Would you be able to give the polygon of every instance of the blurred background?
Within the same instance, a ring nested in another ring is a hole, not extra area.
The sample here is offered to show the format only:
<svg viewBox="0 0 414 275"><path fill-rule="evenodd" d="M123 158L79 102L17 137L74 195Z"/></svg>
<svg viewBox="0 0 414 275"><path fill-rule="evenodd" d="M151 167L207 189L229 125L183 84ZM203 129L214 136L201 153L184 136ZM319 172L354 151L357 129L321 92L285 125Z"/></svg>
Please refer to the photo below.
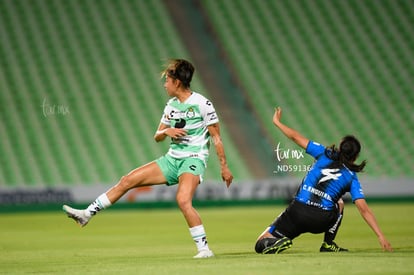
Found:
<svg viewBox="0 0 414 275"><path fill-rule="evenodd" d="M169 58L186 58L197 67L191 88L212 100L219 115L228 162L236 180L228 191L221 182L220 169L213 146L205 178L196 195L197 200L271 200L290 197L313 160L278 131L271 122L275 106L283 107L283 121L309 138L327 145L338 144L342 136L352 133L359 138L363 146L360 158L368 161L366 171L359 176L367 194L373 197L414 200L414 1L392 0L307 1L251 0L30 0L0 0L0 206L77 202L88 202L117 182L122 175L166 153L169 142L157 143L152 139L167 99L160 73ZM123 200L159 202L174 200L174 189L160 186L131 191Z"/></svg>

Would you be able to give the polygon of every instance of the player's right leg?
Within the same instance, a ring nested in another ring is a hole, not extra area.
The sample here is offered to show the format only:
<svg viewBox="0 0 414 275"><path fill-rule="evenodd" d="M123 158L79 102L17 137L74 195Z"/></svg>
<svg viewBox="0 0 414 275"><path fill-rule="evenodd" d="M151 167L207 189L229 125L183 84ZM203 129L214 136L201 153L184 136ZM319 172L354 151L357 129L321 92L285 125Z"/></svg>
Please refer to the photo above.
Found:
<svg viewBox="0 0 414 275"><path fill-rule="evenodd" d="M264 248L258 253L267 254L278 254L291 247L292 245L292 241L288 237L284 237L279 239L275 238L265 238L256 243L256 252L258 251L258 247L262 246Z"/></svg>
<svg viewBox="0 0 414 275"><path fill-rule="evenodd" d="M305 232L302 228L297 226L301 217L303 213L303 209L304 205L293 200L289 205L274 221L270 226L266 228L264 232L259 236L256 242L255 249L256 253L269 254L278 254L292 246L292 240L301 234Z"/></svg>
<svg viewBox="0 0 414 275"><path fill-rule="evenodd" d="M271 234L272 227L268 227L259 237L256 242L255 246L255 250L257 253L266 254L277 254L291 247L292 245L292 240L285 236L283 236L277 233Z"/></svg>
<svg viewBox="0 0 414 275"><path fill-rule="evenodd" d="M63 209L69 217L75 220L82 227L86 225L92 217L102 210L110 206L120 199L126 192L133 188L152 185L163 184L167 182L161 170L156 162L154 161L133 170L125 176L120 179L118 183L111 188L105 193L102 194L85 209L75 209L64 204Z"/></svg>
<svg viewBox="0 0 414 275"><path fill-rule="evenodd" d="M83 210L73 208L67 205L63 205L62 210L66 213L68 217L73 219L78 224L82 227L86 226L90 219L91 218L86 215L86 210L82 209Z"/></svg>
<svg viewBox="0 0 414 275"><path fill-rule="evenodd" d="M111 188L106 192L108 198L111 203L112 204L121 198L125 193L131 189L139 187L154 185L164 184L166 183L166 179L160 168L157 163L154 161L133 170L125 176L123 176L117 184Z"/></svg>

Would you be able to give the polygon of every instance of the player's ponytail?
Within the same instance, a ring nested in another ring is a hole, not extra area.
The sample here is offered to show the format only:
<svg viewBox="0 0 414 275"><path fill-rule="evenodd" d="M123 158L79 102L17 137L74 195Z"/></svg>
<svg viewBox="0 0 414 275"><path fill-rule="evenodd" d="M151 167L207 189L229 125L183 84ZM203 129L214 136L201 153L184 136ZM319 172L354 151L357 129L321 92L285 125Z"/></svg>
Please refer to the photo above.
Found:
<svg viewBox="0 0 414 275"><path fill-rule="evenodd" d="M357 158L360 152L361 148L360 142L358 140L355 136L349 135L343 138L340 144L339 153L340 151L340 159L342 163L346 166L352 171L357 172L361 172L364 168L366 164L366 160L362 161L359 165L354 163L354 162Z"/></svg>
<svg viewBox="0 0 414 275"><path fill-rule="evenodd" d="M176 79L180 80L184 88L189 88L193 75L194 71L195 71L194 67L189 61L182 59L171 59L167 67L162 73L162 78L166 75L174 79Z"/></svg>
<svg viewBox="0 0 414 275"><path fill-rule="evenodd" d="M339 149L335 148L335 144L331 146L326 149L325 154L334 161L330 166L330 168L340 168L343 164L352 171L357 172L362 172L366 164L365 160L358 164L353 163L357 158L361 149L361 145L357 138L351 135L348 135L343 138L340 144Z"/></svg>

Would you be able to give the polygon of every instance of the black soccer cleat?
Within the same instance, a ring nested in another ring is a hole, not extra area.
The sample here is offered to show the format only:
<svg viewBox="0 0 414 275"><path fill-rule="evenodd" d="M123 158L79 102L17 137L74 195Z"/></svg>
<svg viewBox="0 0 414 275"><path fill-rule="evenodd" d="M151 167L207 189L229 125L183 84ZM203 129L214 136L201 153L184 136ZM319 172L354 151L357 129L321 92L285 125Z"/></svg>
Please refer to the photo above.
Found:
<svg viewBox="0 0 414 275"><path fill-rule="evenodd" d="M347 252L348 250L349 249L339 247L335 242L332 242L332 244L329 244L325 242L323 242L320 248L320 252Z"/></svg>
<svg viewBox="0 0 414 275"><path fill-rule="evenodd" d="M278 254L292 246L292 242L288 237L284 237L278 240L273 244L268 247L265 248L262 252L262 254Z"/></svg>

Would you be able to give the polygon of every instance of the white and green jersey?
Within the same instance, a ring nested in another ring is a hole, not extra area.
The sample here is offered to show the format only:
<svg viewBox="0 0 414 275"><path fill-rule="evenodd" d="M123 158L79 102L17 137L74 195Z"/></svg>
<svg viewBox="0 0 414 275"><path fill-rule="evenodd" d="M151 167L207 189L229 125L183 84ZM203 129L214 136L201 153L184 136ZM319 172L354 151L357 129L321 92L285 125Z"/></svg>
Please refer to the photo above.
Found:
<svg viewBox="0 0 414 275"><path fill-rule="evenodd" d="M187 131L187 135L179 138L173 138L171 141L170 148L167 154L175 158L186 158L191 157L201 159L206 164L209 152L209 133L207 129L207 126L217 123L219 121L212 103L203 96L193 91L191 95L186 101L182 103L175 97L170 99L167 103L160 122L174 128L183 128Z"/></svg>

